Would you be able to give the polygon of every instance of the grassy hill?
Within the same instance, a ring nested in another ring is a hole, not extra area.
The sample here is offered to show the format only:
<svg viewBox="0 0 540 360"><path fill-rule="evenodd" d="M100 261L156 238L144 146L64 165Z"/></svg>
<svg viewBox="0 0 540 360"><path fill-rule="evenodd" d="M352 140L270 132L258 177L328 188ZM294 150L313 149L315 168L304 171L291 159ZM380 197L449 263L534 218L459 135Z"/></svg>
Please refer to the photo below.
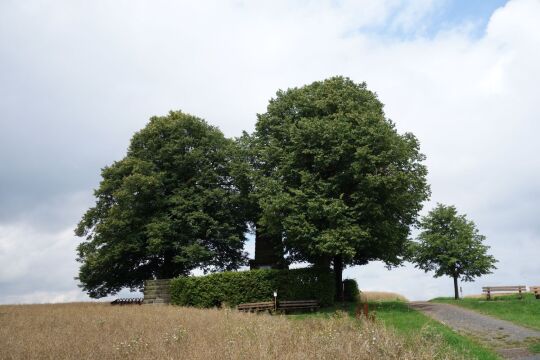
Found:
<svg viewBox="0 0 540 360"><path fill-rule="evenodd" d="M493 300L487 301L485 297L467 298L456 300L452 298L438 298L431 301L442 302L461 306L470 309L524 326L540 330L540 300L536 299L533 294L527 293L521 301L517 295L511 295L495 296Z"/></svg>

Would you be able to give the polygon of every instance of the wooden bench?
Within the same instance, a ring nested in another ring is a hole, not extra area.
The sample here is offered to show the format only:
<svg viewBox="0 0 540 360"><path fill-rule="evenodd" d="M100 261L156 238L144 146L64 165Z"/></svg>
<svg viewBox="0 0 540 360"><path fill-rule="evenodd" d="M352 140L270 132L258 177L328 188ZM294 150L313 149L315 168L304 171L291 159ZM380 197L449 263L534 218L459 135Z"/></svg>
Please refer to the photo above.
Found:
<svg viewBox="0 0 540 360"><path fill-rule="evenodd" d="M317 300L297 300L293 301L279 301L277 309L284 312L296 310L308 310L313 311L318 309L319 305Z"/></svg>
<svg viewBox="0 0 540 360"><path fill-rule="evenodd" d="M237 310L247 312L251 312L270 311L274 310L274 303L273 301L270 301L266 302L262 302L246 303L240 304L237 306Z"/></svg>
<svg viewBox="0 0 540 360"><path fill-rule="evenodd" d="M487 300L491 300L491 293L494 292L519 292L519 296L521 300L523 298L522 293L526 291L526 286L494 286L492 287L484 287L482 288L483 292L487 294Z"/></svg>
<svg viewBox="0 0 540 360"><path fill-rule="evenodd" d="M111 305L142 305L144 299L142 298L120 298L111 302Z"/></svg>
<svg viewBox="0 0 540 360"><path fill-rule="evenodd" d="M540 299L540 286L530 286L529 289L530 287L530 292L534 293L535 297L537 298L535 299Z"/></svg>

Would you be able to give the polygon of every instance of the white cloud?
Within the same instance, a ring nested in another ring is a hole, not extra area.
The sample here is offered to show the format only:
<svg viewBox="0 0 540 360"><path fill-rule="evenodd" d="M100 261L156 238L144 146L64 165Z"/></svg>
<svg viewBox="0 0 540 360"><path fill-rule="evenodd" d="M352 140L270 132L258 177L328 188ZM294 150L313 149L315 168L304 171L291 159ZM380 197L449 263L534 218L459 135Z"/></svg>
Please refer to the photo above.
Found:
<svg viewBox="0 0 540 360"><path fill-rule="evenodd" d="M123 156L131 134L145 125L149 116L177 108L201 116L233 137L255 126L255 113L264 112L267 102L279 88L298 86L338 74L368 82L369 88L377 92L400 131L412 131L421 139L423 152L427 155L434 202L454 204L476 222L501 262L495 275L479 281L496 284L534 282L528 274L540 270L531 257L539 252L540 229L534 215L540 211L538 181L540 177L538 134L540 127L536 117L540 54L540 2L533 0L513 0L493 14L482 37L471 36L469 24L459 24L429 37L390 38L372 31L380 27L412 32L421 21L439 9L441 2L420 0L411 2L383 1L303 2L224 2L183 4L171 1L147 2L142 1L77 3L3 2L0 8L0 160L3 165L0 180L0 250L0 279L9 284L13 302L33 292L48 291L44 283L62 282L62 287L50 289L52 294L74 291L76 241L71 232L85 208L91 205L91 188L98 186L99 168ZM437 280L409 267L387 272L379 263L349 270L364 288L398 289L413 299L449 294L452 284L446 279ZM50 212L55 226L46 229L43 221ZM15 282L32 284L31 289L14 286ZM478 292L480 283L463 288ZM73 199L63 212L63 199ZM36 279L36 269L48 268Z"/></svg>
<svg viewBox="0 0 540 360"><path fill-rule="evenodd" d="M74 278L77 274L78 265L75 260L75 248L78 242L74 241L73 229L63 229L57 232L48 232L41 229L35 229L26 223L17 223L0 226L0 262L1 266L0 279L0 303L5 303L11 300L22 301L26 299L36 299L40 296L47 300L61 299L64 295L74 299L80 299L85 298L77 288Z"/></svg>
<svg viewBox="0 0 540 360"><path fill-rule="evenodd" d="M0 299L0 304L30 304L53 303L77 302L87 300L79 290L50 291L35 291L31 290L23 294L9 295L3 296Z"/></svg>

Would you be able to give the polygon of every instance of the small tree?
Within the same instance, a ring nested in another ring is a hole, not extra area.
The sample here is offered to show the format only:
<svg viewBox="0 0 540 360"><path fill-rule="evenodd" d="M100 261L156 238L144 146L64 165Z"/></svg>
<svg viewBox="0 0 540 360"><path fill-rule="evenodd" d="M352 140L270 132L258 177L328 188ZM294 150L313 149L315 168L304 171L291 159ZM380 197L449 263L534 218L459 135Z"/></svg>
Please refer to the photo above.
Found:
<svg viewBox="0 0 540 360"><path fill-rule="evenodd" d="M489 247L483 244L485 237L479 233L474 222L466 219L466 215L459 215L455 207L437 204L437 206L421 219L421 227L422 231L417 238L418 242L412 245L413 260L416 264L416 267L426 271L435 271L434 277L451 276L454 281L455 300L459 298L458 287L458 279L465 281L472 281L476 277L491 273L491 269L497 269L494 265L497 261L493 256L486 254Z"/></svg>

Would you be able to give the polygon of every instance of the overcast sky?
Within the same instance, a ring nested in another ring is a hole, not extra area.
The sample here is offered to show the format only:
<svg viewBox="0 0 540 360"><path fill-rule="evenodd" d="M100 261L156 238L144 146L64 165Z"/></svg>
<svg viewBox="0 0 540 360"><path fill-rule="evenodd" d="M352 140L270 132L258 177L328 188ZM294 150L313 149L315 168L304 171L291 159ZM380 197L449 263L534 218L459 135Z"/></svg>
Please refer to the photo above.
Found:
<svg viewBox="0 0 540 360"><path fill-rule="evenodd" d="M540 118L538 114L540 73L540 0L485 0L245 1L39 1L1 0L0 5L0 303L71 301L88 299L73 279L78 273L75 249L80 240L72 232L85 210L93 204L92 192L99 184L101 168L124 156L132 134L146 125L149 117L178 109L204 118L230 136L253 130L257 113L262 113L277 90L303 85L335 75L345 75L377 92L389 118L396 122L399 132L411 131L420 139L422 152L426 155L432 194L423 214L437 202L454 205L476 223L499 262L494 274L462 286L465 294L478 293L484 285L540 285L540 187ZM410 265L389 271L382 264L375 263L346 270L345 275L357 280L362 290L389 290L401 293L413 300L452 295L452 279L435 279ZM251 241L245 246L252 252Z"/></svg>

